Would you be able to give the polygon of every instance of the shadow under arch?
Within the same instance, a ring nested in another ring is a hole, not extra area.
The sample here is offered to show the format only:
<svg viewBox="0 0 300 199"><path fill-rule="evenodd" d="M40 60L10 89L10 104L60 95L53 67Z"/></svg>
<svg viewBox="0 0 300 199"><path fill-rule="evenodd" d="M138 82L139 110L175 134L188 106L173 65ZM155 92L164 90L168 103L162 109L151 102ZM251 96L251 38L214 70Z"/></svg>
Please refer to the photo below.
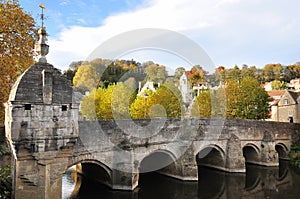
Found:
<svg viewBox="0 0 300 199"><path fill-rule="evenodd" d="M101 162L96 160L85 159L72 164L68 166L68 168L64 174L66 178L69 178L69 181L72 180L74 185L74 188L72 192L68 198L77 198L78 194L79 196L81 192L87 193L89 189L90 184L101 184L106 187L111 188L112 186L112 171L108 166Z"/></svg>
<svg viewBox="0 0 300 199"><path fill-rule="evenodd" d="M143 157L139 165L139 174L138 187L136 191L138 192L138 198L175 198L179 199L184 198L196 198L194 197L197 193L197 182L189 182L178 180L178 177L176 177L177 172L181 173L180 169L181 165L177 165L176 159L177 160L176 156L171 152L167 150L162 149L158 149Z"/></svg>
<svg viewBox="0 0 300 199"><path fill-rule="evenodd" d="M199 169L199 166L203 166L212 168L224 171L225 169L225 153L223 149L217 145L209 145L203 148L197 153L196 158L197 164Z"/></svg>
<svg viewBox="0 0 300 199"><path fill-rule="evenodd" d="M139 173L158 172L164 173L162 172L165 171L172 169L176 170L176 165L175 163L177 158L176 157L173 153L167 150L163 150L159 149L160 150L156 150L151 153L147 155L140 161L139 168ZM167 172L166 175L168 175Z"/></svg>
<svg viewBox="0 0 300 199"><path fill-rule="evenodd" d="M258 147L254 144L246 144L243 148L243 155L245 159L245 161L246 163L255 164L259 163L260 158L259 157L260 151Z"/></svg>
<svg viewBox="0 0 300 199"><path fill-rule="evenodd" d="M224 193L226 189L225 183L226 178L225 172L225 153L223 149L217 145L209 145L202 148L196 155L196 159L198 167L198 196L200 198L221 198ZM202 179L211 179L206 181Z"/></svg>
<svg viewBox="0 0 300 199"><path fill-rule="evenodd" d="M282 143L278 143L275 145L275 149L277 152L280 160L289 160L288 151L289 151L286 145Z"/></svg>

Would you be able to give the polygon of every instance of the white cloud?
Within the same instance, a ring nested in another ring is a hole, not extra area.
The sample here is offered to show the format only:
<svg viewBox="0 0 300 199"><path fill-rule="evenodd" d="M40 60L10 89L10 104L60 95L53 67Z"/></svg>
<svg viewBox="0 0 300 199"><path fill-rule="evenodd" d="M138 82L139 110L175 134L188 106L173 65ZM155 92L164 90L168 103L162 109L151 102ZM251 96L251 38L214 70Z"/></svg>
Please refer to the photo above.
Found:
<svg viewBox="0 0 300 199"><path fill-rule="evenodd" d="M131 30L141 28L162 28L180 32L188 36L204 48L213 59L217 65L224 65L230 67L236 64L241 64L245 63L250 65L254 64L260 67L264 64L272 62L280 62L284 64L290 64L300 60L298 56L299 52L299 45L300 21L297 13L300 6L300 2L296 0L279 1L263 0L202 0L198 1L190 0L175 0L171 1L163 0L148 0L136 9L132 11L120 13L109 17L105 19L100 27L83 27L75 26L62 30L58 37L49 39L50 49L49 62L60 67L65 67L73 61L85 59L96 47L106 40L120 33ZM117 48L117 46L112 46L112 48Z"/></svg>

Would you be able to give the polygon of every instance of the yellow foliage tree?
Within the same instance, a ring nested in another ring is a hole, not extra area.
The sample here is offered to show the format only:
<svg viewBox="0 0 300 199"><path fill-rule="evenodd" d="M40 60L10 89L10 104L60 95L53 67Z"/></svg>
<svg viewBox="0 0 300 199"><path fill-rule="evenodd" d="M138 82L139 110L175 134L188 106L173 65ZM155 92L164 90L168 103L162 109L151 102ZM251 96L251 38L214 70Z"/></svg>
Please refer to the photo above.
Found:
<svg viewBox="0 0 300 199"><path fill-rule="evenodd" d="M11 85L15 82L16 78L26 70L30 66L34 63L33 56L33 49L37 33L35 27L35 22L33 18L22 9L17 1L8 1L0 0L0 14L1 12L0 21L0 124L4 123L4 110L3 103L8 100L9 93Z"/></svg>
<svg viewBox="0 0 300 199"><path fill-rule="evenodd" d="M212 114L212 104L211 99L212 101L211 93L208 91L204 91L199 94L199 96L197 96L196 101L193 103L192 108L192 116L194 116L205 117L210 118Z"/></svg>
<svg viewBox="0 0 300 199"><path fill-rule="evenodd" d="M96 68L94 66L87 64L89 65L83 65L79 66L77 71L73 79L73 83L75 88L82 92L88 91L92 91L94 89L98 87L99 81L100 79L96 72Z"/></svg>
<svg viewBox="0 0 300 199"><path fill-rule="evenodd" d="M105 119L103 120L112 119L126 119L130 118L129 109L130 106L135 97L134 91L129 87L120 82L115 85L109 85L108 88L99 88L93 91L88 95L84 97L81 103L81 113L88 119Z"/></svg>

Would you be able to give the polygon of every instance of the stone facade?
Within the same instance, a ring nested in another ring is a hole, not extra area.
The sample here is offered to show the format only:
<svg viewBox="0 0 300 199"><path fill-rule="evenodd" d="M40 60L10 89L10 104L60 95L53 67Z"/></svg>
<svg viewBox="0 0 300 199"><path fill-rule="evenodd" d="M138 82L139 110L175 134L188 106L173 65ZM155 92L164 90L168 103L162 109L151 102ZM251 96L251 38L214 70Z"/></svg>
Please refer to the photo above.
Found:
<svg viewBox="0 0 300 199"><path fill-rule="evenodd" d="M272 107L275 121L284 122L291 122L300 123L300 103L299 105L300 99L300 92L297 92L286 90L284 94L282 96L279 101L276 105Z"/></svg>
<svg viewBox="0 0 300 199"><path fill-rule="evenodd" d="M18 79L14 85L10 94L9 100L6 104L6 115L5 122L6 136L12 146L12 150L15 161L15 195L16 199L21 197L30 198L31 190L35 189L49 193L45 198L49 198L57 195L61 196L61 192L54 191L50 191L52 188L61 187L61 181L53 182L53 179L47 177L51 171L49 164L58 164L55 158L58 156L71 145L75 143L78 136L78 108L79 104L73 100L73 91L71 86L66 79L62 76L61 72L49 64L38 62L25 71ZM16 191L23 189L25 183L29 195ZM41 182L40 176L45 177Z"/></svg>

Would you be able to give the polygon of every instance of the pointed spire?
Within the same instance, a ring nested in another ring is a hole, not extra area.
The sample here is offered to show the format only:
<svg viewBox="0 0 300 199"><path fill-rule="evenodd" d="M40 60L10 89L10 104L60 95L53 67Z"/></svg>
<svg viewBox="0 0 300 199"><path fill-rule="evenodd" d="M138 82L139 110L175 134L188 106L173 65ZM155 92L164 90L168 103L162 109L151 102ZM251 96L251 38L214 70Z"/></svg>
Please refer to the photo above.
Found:
<svg viewBox="0 0 300 199"><path fill-rule="evenodd" d="M43 11L46 7L42 4L41 3L40 7L42 10L41 18L42 22L42 26L38 31L39 36L39 40L35 45L35 51L37 55L37 61L43 63L47 63L46 56L48 54L49 50L49 45L47 45L47 35L46 28L44 26L44 15Z"/></svg>

